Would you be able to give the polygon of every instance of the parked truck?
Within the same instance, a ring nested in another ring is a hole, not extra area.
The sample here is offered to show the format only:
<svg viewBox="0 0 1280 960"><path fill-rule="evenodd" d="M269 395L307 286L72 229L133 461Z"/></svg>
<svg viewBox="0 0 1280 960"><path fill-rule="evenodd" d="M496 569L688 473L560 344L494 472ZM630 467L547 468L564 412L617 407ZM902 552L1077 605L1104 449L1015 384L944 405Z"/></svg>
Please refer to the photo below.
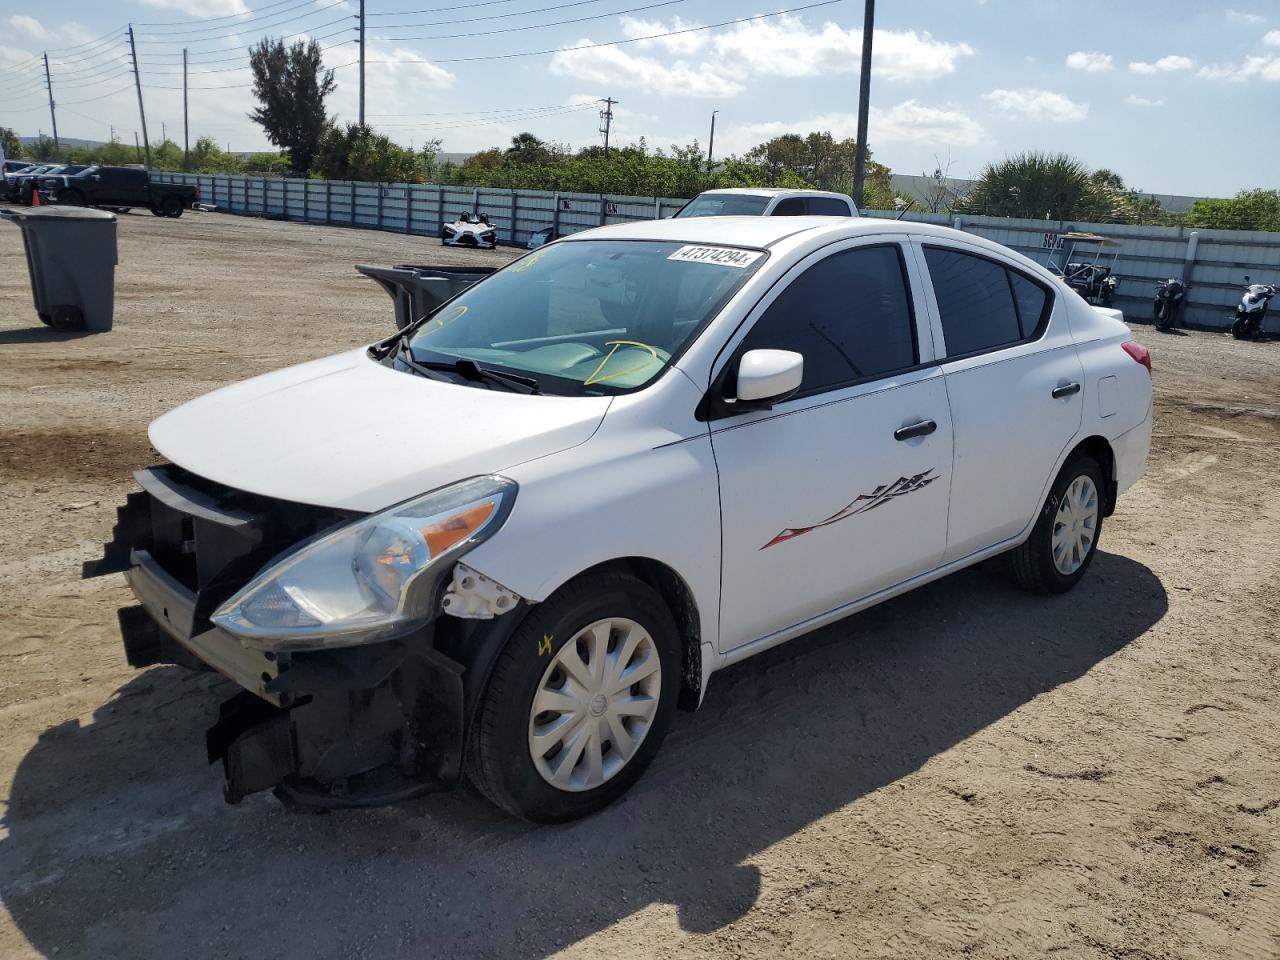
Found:
<svg viewBox="0 0 1280 960"><path fill-rule="evenodd" d="M147 208L155 215L176 218L200 201L199 186L153 181L145 169L127 167L91 166L70 177L55 177L41 180L42 194L47 194L48 201L56 204L118 208Z"/></svg>

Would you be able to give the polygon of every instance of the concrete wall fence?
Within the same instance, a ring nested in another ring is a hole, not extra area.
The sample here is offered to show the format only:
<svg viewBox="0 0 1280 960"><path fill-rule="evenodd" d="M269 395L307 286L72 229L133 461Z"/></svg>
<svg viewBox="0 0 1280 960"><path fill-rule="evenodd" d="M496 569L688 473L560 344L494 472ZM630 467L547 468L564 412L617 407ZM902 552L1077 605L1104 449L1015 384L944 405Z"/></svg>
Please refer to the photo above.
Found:
<svg viewBox="0 0 1280 960"><path fill-rule="evenodd" d="M533 232L552 226L562 235L602 225L669 217L687 201L681 199L426 185L165 173L153 175L158 180L199 185L203 202L229 213L439 237L441 225L471 210L486 215L496 228L500 242L523 246ZM1131 320L1149 321L1155 285L1167 277L1178 276L1190 282L1189 304L1181 322L1211 328L1228 328L1247 274L1256 282L1280 283L1280 233L1001 218L908 212L902 219L954 226L1012 248L1043 264L1063 233L1079 230L1098 234L1119 242L1117 304ZM893 211L866 211L868 216L898 217Z"/></svg>

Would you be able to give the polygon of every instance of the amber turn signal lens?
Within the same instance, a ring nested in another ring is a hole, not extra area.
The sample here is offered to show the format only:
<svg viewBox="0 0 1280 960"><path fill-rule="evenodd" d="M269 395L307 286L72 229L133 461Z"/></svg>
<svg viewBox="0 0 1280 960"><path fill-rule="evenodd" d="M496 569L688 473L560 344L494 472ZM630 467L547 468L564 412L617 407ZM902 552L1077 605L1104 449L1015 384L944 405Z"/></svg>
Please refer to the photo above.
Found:
<svg viewBox="0 0 1280 960"><path fill-rule="evenodd" d="M497 501L487 501L421 528L421 532L433 557L437 556L460 542L483 526L493 514L497 506Z"/></svg>

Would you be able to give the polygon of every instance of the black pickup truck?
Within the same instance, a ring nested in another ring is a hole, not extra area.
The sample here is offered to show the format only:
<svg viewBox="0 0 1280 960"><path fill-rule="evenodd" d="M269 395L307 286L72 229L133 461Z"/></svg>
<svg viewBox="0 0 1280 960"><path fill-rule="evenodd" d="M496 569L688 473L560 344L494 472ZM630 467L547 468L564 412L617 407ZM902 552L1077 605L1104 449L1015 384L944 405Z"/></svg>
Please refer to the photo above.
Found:
<svg viewBox="0 0 1280 960"><path fill-rule="evenodd" d="M41 181L41 192L46 192L49 202L66 205L107 207L121 209L137 207L150 209L155 216L180 217L185 209L192 207L200 201L199 187L189 185L152 181L146 170L128 167L92 166L72 176L56 177Z"/></svg>

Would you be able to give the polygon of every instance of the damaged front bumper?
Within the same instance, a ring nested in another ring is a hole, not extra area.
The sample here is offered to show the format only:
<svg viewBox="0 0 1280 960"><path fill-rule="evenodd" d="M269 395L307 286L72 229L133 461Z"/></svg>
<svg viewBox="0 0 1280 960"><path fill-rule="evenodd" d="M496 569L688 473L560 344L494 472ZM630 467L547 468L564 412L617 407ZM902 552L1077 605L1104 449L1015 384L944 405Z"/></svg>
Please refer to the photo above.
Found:
<svg viewBox="0 0 1280 960"><path fill-rule="evenodd" d="M475 652L495 648L514 625L516 616L480 621L444 617L405 637L371 645L314 651L270 652L248 647L210 621L209 614L284 550L356 515L258 497L210 483L174 467L158 467L136 473L141 488L118 511L118 524L101 560L85 565L84 577L123 572L139 604L118 612L127 661L138 668L161 663L215 669L244 689L221 706L219 718L207 733L208 762L223 762L226 800L233 803L254 792L271 789L290 806L311 809L382 804L453 786L461 776L471 696L463 675L484 676L485 669Z"/></svg>

